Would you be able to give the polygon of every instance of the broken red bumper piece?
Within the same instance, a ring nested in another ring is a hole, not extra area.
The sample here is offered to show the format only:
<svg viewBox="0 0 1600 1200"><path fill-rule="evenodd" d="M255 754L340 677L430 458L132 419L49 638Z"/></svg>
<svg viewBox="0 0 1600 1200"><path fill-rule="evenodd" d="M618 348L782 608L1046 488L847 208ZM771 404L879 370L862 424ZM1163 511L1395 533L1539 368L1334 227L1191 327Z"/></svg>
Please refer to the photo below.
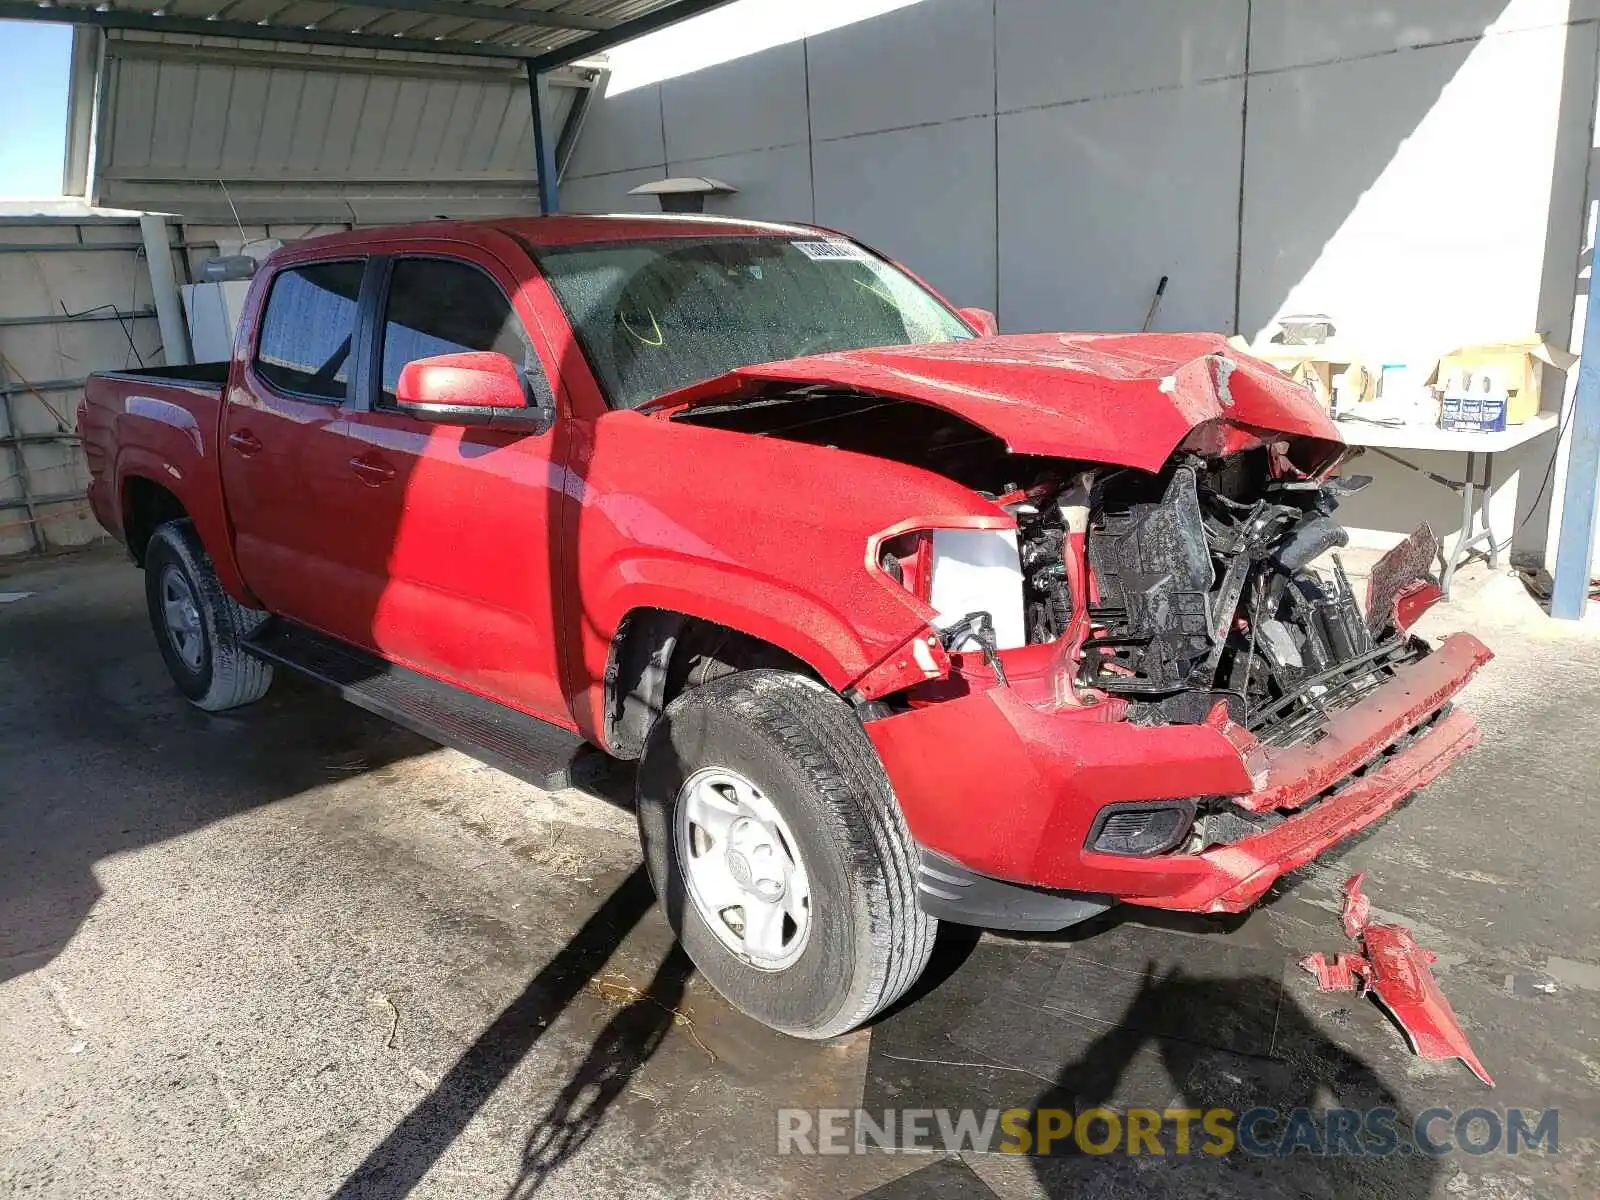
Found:
<svg viewBox="0 0 1600 1200"><path fill-rule="evenodd" d="M1331 963L1319 951L1300 960L1300 966L1315 976L1322 991L1353 991L1363 995L1373 994L1403 1030L1415 1054L1428 1059L1459 1058L1481 1081L1493 1088L1494 1083L1472 1049L1430 968L1437 956L1418 946L1408 928L1389 924L1369 924L1371 903L1362 890L1364 871L1346 881L1343 922L1346 933L1361 943L1363 953L1339 953Z"/></svg>

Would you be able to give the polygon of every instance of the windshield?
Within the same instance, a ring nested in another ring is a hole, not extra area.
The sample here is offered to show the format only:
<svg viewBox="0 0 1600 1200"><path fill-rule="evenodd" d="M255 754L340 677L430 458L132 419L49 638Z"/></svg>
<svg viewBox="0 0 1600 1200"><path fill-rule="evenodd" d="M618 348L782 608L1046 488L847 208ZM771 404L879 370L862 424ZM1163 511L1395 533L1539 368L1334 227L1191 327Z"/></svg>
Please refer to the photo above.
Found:
<svg viewBox="0 0 1600 1200"><path fill-rule="evenodd" d="M540 264L559 299L611 407L628 408L742 366L831 351L951 341L974 335L945 305L901 271L852 242L818 234L814 239L750 238L679 238L578 247L549 247L538 252Z"/></svg>

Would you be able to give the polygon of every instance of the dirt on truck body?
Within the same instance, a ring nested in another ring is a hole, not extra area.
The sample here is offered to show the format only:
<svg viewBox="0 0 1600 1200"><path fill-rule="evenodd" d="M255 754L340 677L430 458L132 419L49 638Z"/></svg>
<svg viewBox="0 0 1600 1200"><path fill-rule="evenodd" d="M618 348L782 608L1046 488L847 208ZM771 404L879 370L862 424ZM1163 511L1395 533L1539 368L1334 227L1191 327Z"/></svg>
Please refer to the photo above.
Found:
<svg viewBox="0 0 1600 1200"><path fill-rule="evenodd" d="M1347 450L1309 392L1211 334L997 336L989 313L953 308L907 270L841 235L807 227L707 219L552 217L361 231L287 246L264 263L248 295L232 362L194 374L135 372L92 377L81 416L95 511L145 571L152 624L173 680L194 704L215 712L259 699L280 667L308 673L372 709L509 770L544 779L584 743L639 763L637 802L643 854L672 925L700 971L736 1005L781 1031L822 1038L854 1028L903 994L926 965L939 920L1010 929L1060 929L1121 902L1199 913L1243 911L1278 879L1379 818L1475 744L1476 727L1451 701L1489 652L1466 634L1427 646L1410 626L1437 597L1426 530L1384 561L1363 600L1324 555L1345 543L1336 509L1361 480L1337 474Z"/></svg>

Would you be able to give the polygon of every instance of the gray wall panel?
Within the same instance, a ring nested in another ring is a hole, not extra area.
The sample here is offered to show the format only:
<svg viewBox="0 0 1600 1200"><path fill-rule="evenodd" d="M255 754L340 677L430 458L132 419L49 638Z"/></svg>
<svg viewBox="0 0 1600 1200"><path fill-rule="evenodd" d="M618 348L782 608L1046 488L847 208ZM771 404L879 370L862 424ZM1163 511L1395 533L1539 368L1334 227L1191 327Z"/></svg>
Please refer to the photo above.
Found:
<svg viewBox="0 0 1600 1200"><path fill-rule="evenodd" d="M248 70L235 73L227 93L225 129L219 164L226 172L253 171L260 160L260 148L269 92L269 72L262 70Z"/></svg>
<svg viewBox="0 0 1600 1200"><path fill-rule="evenodd" d="M351 166L356 149L357 133L362 122L364 101L370 81L366 77L352 75L337 77L334 92L327 113L319 164L321 171L331 176L343 166ZM311 113L311 120L316 121L316 113Z"/></svg>
<svg viewBox="0 0 1600 1200"><path fill-rule="evenodd" d="M263 123L257 149L257 160L265 169L274 164L283 164L291 157L300 107L307 94L294 74L280 71L269 71L262 119Z"/></svg>
<svg viewBox="0 0 1600 1200"><path fill-rule="evenodd" d="M848 232L905 263L957 305L995 307L995 252L994 121L990 116L964 120L820 143L815 148L816 222Z"/></svg>
<svg viewBox="0 0 1600 1200"><path fill-rule="evenodd" d="M480 82L464 81L459 83L450 103L444 136L436 157L437 168L447 174L461 168L469 133L480 121L489 96L498 90Z"/></svg>
<svg viewBox="0 0 1600 1200"><path fill-rule="evenodd" d="M413 154L424 112L430 100L436 100L442 108L449 103L448 92L433 81L400 80L379 159L379 168L385 174L417 169Z"/></svg>
<svg viewBox="0 0 1600 1200"><path fill-rule="evenodd" d="M1161 275L1172 277L1156 327L1163 329L1231 329L1236 265L1242 80L1003 115L999 119L1000 318L1003 329L1137 329Z"/></svg>
<svg viewBox="0 0 1600 1200"><path fill-rule="evenodd" d="M792 146L702 159L673 161L667 165L669 175L706 175L723 181L739 189L736 194L708 199L708 213L776 220L808 222L812 219L812 204L810 162L807 147L802 144Z"/></svg>
<svg viewBox="0 0 1600 1200"><path fill-rule="evenodd" d="M808 41L812 134L818 140L991 113L994 106L993 14L988 0L924 0L880 17L815 36Z"/></svg>
<svg viewBox="0 0 1600 1200"><path fill-rule="evenodd" d="M111 69L111 80L117 101L111 116L109 145L99 151L105 167L115 167L127 162L148 163L154 129L154 118L159 69L159 63L133 60L114 60Z"/></svg>
<svg viewBox="0 0 1600 1200"><path fill-rule="evenodd" d="M1265 71L1476 37L1504 15L1513 17L1511 25L1566 21L1569 0L1536 0L1532 3L1509 4L1507 0L1408 0L1402 5L1389 0L1254 0L1252 15L1251 70ZM1510 9L1520 10L1524 17L1519 21Z"/></svg>
<svg viewBox="0 0 1600 1200"><path fill-rule="evenodd" d="M1072 0L999 0L996 12L1000 111L1043 105L1196 82L1240 73L1244 70L1247 0Z"/></svg>
<svg viewBox="0 0 1600 1200"><path fill-rule="evenodd" d="M665 123L666 156L670 160L694 159L805 142L808 137L804 51L800 43L789 43L662 83L661 92Z"/></svg>
<svg viewBox="0 0 1600 1200"><path fill-rule="evenodd" d="M230 68L206 65L196 68L195 106L190 125L186 156L187 164L196 170L220 169L229 131L230 102L234 87L234 72Z"/></svg>
<svg viewBox="0 0 1600 1200"><path fill-rule="evenodd" d="M191 66L163 62L158 71L156 85L155 121L148 161L151 165L179 169L185 166L192 114L195 110L196 72Z"/></svg>
<svg viewBox="0 0 1600 1200"><path fill-rule="evenodd" d="M660 85L648 85L611 97L607 97L592 105L568 168L567 180L648 166L658 167L667 160L662 130Z"/></svg>
<svg viewBox="0 0 1600 1200"><path fill-rule="evenodd" d="M458 94L463 85L458 82L437 87L422 105L407 148L406 165L410 171L427 171L436 167L444 150L443 141L446 126L455 107Z"/></svg>
<svg viewBox="0 0 1600 1200"><path fill-rule="evenodd" d="M561 185L560 196L563 211L581 213L658 212L660 207L654 197L628 195L631 188L660 179L664 171L658 165L635 170L565 179Z"/></svg>

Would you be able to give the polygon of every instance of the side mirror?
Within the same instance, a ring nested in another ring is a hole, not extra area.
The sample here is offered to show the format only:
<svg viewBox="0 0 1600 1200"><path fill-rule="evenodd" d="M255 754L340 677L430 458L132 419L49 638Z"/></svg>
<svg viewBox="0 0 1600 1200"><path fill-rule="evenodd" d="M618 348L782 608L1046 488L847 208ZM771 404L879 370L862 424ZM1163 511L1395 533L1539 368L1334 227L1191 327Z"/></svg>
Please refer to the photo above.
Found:
<svg viewBox="0 0 1600 1200"><path fill-rule="evenodd" d="M552 423L555 414L548 408L530 405L528 389L521 371L509 357L497 352L463 352L413 360L404 366L396 386L396 406L400 412L419 420L445 424L540 430Z"/></svg>
<svg viewBox="0 0 1600 1200"><path fill-rule="evenodd" d="M997 335L999 331L996 316L992 311L974 307L964 307L957 310L960 316L970 325L977 330L979 335L984 337Z"/></svg>

